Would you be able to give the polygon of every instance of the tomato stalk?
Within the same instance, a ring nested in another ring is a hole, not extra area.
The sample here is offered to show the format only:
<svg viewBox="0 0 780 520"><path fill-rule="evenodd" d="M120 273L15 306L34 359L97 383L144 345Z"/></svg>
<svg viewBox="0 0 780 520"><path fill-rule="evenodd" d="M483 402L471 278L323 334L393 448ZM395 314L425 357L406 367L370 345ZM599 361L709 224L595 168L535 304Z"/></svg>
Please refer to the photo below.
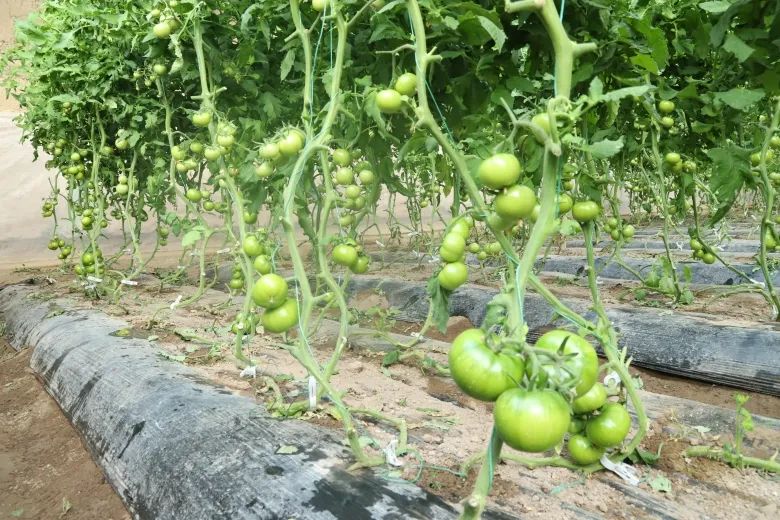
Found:
<svg viewBox="0 0 780 520"><path fill-rule="evenodd" d="M762 182L761 192L764 198L764 210L760 227L760 245L758 261L765 280L766 288L773 305L773 311L776 321L780 321L780 300L767 265L767 254L766 240L767 234L771 232L772 227L771 220L775 201L776 191L772 182L769 178L766 163L772 136L780 130L780 99L778 99L771 122L767 130L765 138L761 148L759 166Z"/></svg>
<svg viewBox="0 0 780 520"><path fill-rule="evenodd" d="M619 376L637 415L638 430L630 442L620 453L613 457L614 461L622 460L637 448L646 434L648 427L648 419L642 402L632 378L624 361L626 355L618 353L618 344L615 331L611 324L600 296L597 281L597 275L595 267L595 257L593 243L593 229L595 225L592 221L584 225L588 280L594 310L598 317L598 327L602 348L612 368Z"/></svg>

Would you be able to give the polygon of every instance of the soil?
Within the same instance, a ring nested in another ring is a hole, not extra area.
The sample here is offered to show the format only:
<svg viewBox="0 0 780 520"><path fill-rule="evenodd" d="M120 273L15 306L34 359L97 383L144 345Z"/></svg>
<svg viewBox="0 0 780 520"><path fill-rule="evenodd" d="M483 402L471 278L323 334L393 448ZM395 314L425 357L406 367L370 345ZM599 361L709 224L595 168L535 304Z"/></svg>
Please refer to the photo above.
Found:
<svg viewBox="0 0 780 520"><path fill-rule="evenodd" d="M0 518L87 520L127 520L131 518L121 501L91 458L78 435L52 398L46 393L29 368L30 349L17 353L0 337Z"/></svg>
<svg viewBox="0 0 780 520"><path fill-rule="evenodd" d="M615 475L604 472L587 478L563 468L541 468L530 471L513 461L497 465L495 486L490 498L491 506L528 518L581 518L588 515L613 519L655 517L646 509L648 496L655 506L671 504L682 520L705 518L730 519L736 509L753 519L775 518L780 500L780 485L777 480L749 469L739 471L714 461L684 458L683 451L691 445L721 446L729 440L729 432L682 422L674 408L656 419L642 447L655 451L662 445L662 462L658 467L637 466L643 482L636 489L626 485ZM468 495L479 464L462 467L469 457L483 450L492 424L491 405L465 396L451 380L424 373L413 361L381 367L382 353L348 348L332 381L352 408L373 410L372 416L357 413L357 425L369 451L378 452L399 437L399 419L408 429L409 451L399 458L404 465L400 470L386 469L393 475L407 478L455 503ZM232 338L224 326L238 310L236 298L228 306L226 293L210 290L190 308L169 309L179 293L186 298L194 289L188 286L162 288L150 281L128 290L119 305L80 298L77 284L54 283L46 291L79 299L79 305L100 310L129 321L132 326L128 332L136 337L151 337L173 362L186 362L205 376L239 394L267 403L276 395L287 404L306 397L306 374L285 349L282 336L260 334L245 346L245 353L258 362L258 378L242 380L230 354ZM642 372L645 388L733 408L731 390ZM780 432L757 427L746 446L751 455L769 457L780 444ZM779 398L755 395L747 407L755 413L778 416ZM331 417L325 400L320 408L300 417L330 428L340 429L340 424ZM315 357L324 362L332 351L334 338L325 334L311 340ZM448 333L437 337L446 341L471 324L463 318L451 318ZM365 311L382 304L381 299L358 299L366 322L376 324L379 315L367 316ZM394 331L410 333L420 325L395 322ZM423 350L436 361L446 361L445 353ZM669 481L668 492L654 491L652 485ZM71 278L50 273L51 278L66 280Z"/></svg>

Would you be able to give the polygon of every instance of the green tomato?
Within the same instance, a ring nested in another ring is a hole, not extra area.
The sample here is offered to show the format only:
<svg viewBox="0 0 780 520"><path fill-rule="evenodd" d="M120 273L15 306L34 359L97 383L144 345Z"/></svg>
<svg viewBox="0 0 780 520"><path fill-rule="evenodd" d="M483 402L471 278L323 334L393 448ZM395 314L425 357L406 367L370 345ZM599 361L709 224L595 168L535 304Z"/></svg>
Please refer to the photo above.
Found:
<svg viewBox="0 0 780 520"><path fill-rule="evenodd" d="M273 309L269 309L264 312L261 319L261 323L267 332L276 333L282 333L287 331L298 323L298 304L297 300L293 298L289 298L281 305Z"/></svg>
<svg viewBox="0 0 780 520"><path fill-rule="evenodd" d="M260 149L259 152L260 157L267 160L275 160L279 158L281 153L278 144L272 142L264 144Z"/></svg>
<svg viewBox="0 0 780 520"><path fill-rule="evenodd" d="M618 403L608 403L602 407L599 414L587 421L586 426L586 433L589 440L596 446L603 448L610 448L619 445L625 438L630 430L631 420L629 413L624 406Z"/></svg>
<svg viewBox="0 0 780 520"><path fill-rule="evenodd" d="M359 172L358 177L362 185L369 185L373 183L375 179L374 173L370 170L364 169Z"/></svg>
<svg viewBox="0 0 780 520"><path fill-rule="evenodd" d="M171 35L172 29L170 25L167 21L163 21L158 23L153 26L153 33L157 38L162 39L167 39Z"/></svg>
<svg viewBox="0 0 780 520"><path fill-rule="evenodd" d="M357 199L361 194L362 189L358 186L353 184L346 187L344 192L345 196L349 199Z"/></svg>
<svg viewBox="0 0 780 520"><path fill-rule="evenodd" d="M394 87L395 90L402 95L411 96L415 94L417 85L417 78L415 74L407 72L401 75L396 81Z"/></svg>
<svg viewBox="0 0 780 520"><path fill-rule="evenodd" d="M192 115L192 121L195 126L200 127L206 127L210 124L212 117L211 113L206 111L201 111L203 112L198 112Z"/></svg>
<svg viewBox="0 0 780 520"><path fill-rule="evenodd" d="M519 388L515 388L504 391L498 398L494 408L495 426L499 435L507 445L520 451L531 452L541 452L546 451L561 443L571 422L571 412L569 406L561 395L551 390L527 390Z"/></svg>
<svg viewBox="0 0 780 520"><path fill-rule="evenodd" d="M571 421L568 429L568 433L573 435L584 431L585 427L585 420L579 417L573 417Z"/></svg>
<svg viewBox="0 0 780 520"><path fill-rule="evenodd" d="M215 161L221 157L222 153L218 147L214 146L207 146L204 152L204 156L207 160L211 161Z"/></svg>
<svg viewBox="0 0 780 520"><path fill-rule="evenodd" d="M340 244L335 246L332 252L332 258L335 263L347 267L352 266L356 261L358 257L357 249L354 246L346 244Z"/></svg>
<svg viewBox="0 0 780 520"><path fill-rule="evenodd" d="M185 195L188 200L194 203L200 202L202 198L201 190L194 188L188 188Z"/></svg>
<svg viewBox="0 0 780 520"><path fill-rule="evenodd" d="M541 359L543 370L550 376L556 376L560 380L567 380L574 376L576 383L574 387L577 397L582 396L589 391L596 381L598 372L598 358L594 347L583 337L565 330L558 329L547 332L537 340L535 347L557 353L563 345L563 354L572 356L565 362L566 370L557 368Z"/></svg>
<svg viewBox="0 0 780 520"><path fill-rule="evenodd" d="M450 227L449 234L456 234L460 235L465 239L469 236L471 231L471 227L466 219L459 219L453 223Z"/></svg>
<svg viewBox="0 0 780 520"><path fill-rule="evenodd" d="M490 243L486 246L486 250L488 254L493 255L497 255L502 252L502 247L500 243L497 241L495 241Z"/></svg>
<svg viewBox="0 0 780 520"><path fill-rule="evenodd" d="M673 127L674 125L674 119L669 116L665 116L661 118L660 122L663 127L668 129Z"/></svg>
<svg viewBox="0 0 780 520"><path fill-rule="evenodd" d="M264 275L268 274L272 272L272 264L268 256L261 254L254 259L253 264L254 269L260 274Z"/></svg>
<svg viewBox="0 0 780 520"><path fill-rule="evenodd" d="M327 6L328 4L328 0L312 0L312 9L317 12L323 12Z"/></svg>
<svg viewBox="0 0 780 520"><path fill-rule="evenodd" d="M350 185L354 183L354 174L352 169L348 167L339 167L335 172L334 176L334 180L336 184L345 186Z"/></svg>
<svg viewBox="0 0 780 520"><path fill-rule="evenodd" d="M551 129L551 122L548 113L540 113L535 115L534 115L532 119L532 123L542 128L546 134L549 134Z"/></svg>
<svg viewBox="0 0 780 520"><path fill-rule="evenodd" d="M629 239L633 238L635 234L635 230L634 226L629 224L629 225L624 226L622 230L622 234L625 239Z"/></svg>
<svg viewBox="0 0 780 520"><path fill-rule="evenodd" d="M204 145L198 141L194 141L190 143L189 147L190 151L196 154L202 154L204 151Z"/></svg>
<svg viewBox="0 0 780 520"><path fill-rule="evenodd" d="M461 332L453 341L448 357L451 376L463 392L472 397L486 401L495 401L503 392L512 388L516 388L523 378L524 364L522 357L517 352L506 350L495 352L487 345L485 332L480 329L472 328Z"/></svg>
<svg viewBox="0 0 780 520"><path fill-rule="evenodd" d="M474 242L473 242L468 245L468 251L474 254L480 253L481 247L478 243Z"/></svg>
<svg viewBox="0 0 780 520"><path fill-rule="evenodd" d="M701 258L704 263L707 264L713 264L716 260L716 258L714 254L710 252L707 252L703 254Z"/></svg>
<svg viewBox="0 0 780 520"><path fill-rule="evenodd" d="M253 258L265 253L265 249L263 244L259 241L257 237L253 235L249 235L244 238L242 245L243 252L248 256Z"/></svg>
<svg viewBox="0 0 780 520"><path fill-rule="evenodd" d="M664 160L671 165L675 165L679 163L681 163L682 159L679 153L675 152L669 152L665 155Z"/></svg>
<svg viewBox="0 0 780 520"><path fill-rule="evenodd" d="M585 394L575 399L572 403L572 409L575 414L582 414L589 413L599 409L606 403L607 397L607 391L603 384L596 382Z"/></svg>
<svg viewBox="0 0 780 520"><path fill-rule="evenodd" d="M513 154L503 153L498 153L482 161L478 169L477 173L479 180L483 186L489 189L496 190L515 184L519 178L522 170L519 160Z"/></svg>
<svg viewBox="0 0 780 520"><path fill-rule="evenodd" d="M530 216L537 201L536 195L532 189L524 185L514 185L507 188L495 198L494 205L496 213L506 220L514 219L515 220Z"/></svg>
<svg viewBox="0 0 780 520"><path fill-rule="evenodd" d="M382 89L376 95L376 102L377 106L381 112L391 114L399 112L402 106L402 97L400 93L393 89Z"/></svg>
<svg viewBox="0 0 780 520"><path fill-rule="evenodd" d="M158 63L153 65L153 71L156 75L160 76L164 76L168 71L168 67L164 64Z"/></svg>
<svg viewBox="0 0 780 520"><path fill-rule="evenodd" d="M460 260L465 252L466 242L461 234L450 232L443 238L441 246L439 250L440 255L443 261L448 262L456 262Z"/></svg>
<svg viewBox="0 0 780 520"><path fill-rule="evenodd" d="M559 195L558 203L559 209L559 214L562 215L566 214L566 213L573 208L574 202L571 196L565 193Z"/></svg>
<svg viewBox="0 0 780 520"><path fill-rule="evenodd" d="M622 236L621 232L617 229L612 229L610 232L610 236L613 240L617 241L621 239L623 237Z"/></svg>
<svg viewBox="0 0 780 520"><path fill-rule="evenodd" d="M574 204L572 208L572 215L580 223L593 221L597 218L600 212L600 207L596 202L588 200L589 201L581 201Z"/></svg>
<svg viewBox="0 0 780 520"><path fill-rule="evenodd" d="M593 445L589 439L583 435L577 434L570 437L567 444L567 448L572 461L579 465L586 465L593 464L599 461L605 452L604 449Z"/></svg>
<svg viewBox="0 0 780 520"><path fill-rule="evenodd" d="M236 290L242 289L244 286L244 282L243 278L232 278L228 284L231 289Z"/></svg>
<svg viewBox="0 0 780 520"><path fill-rule="evenodd" d="M703 244L698 240L694 238L693 237L690 241L690 246L693 251L703 250Z"/></svg>
<svg viewBox="0 0 780 520"><path fill-rule="evenodd" d="M179 161L185 160L186 156L186 152L183 150L177 145L171 149L171 154L173 158Z"/></svg>
<svg viewBox="0 0 780 520"><path fill-rule="evenodd" d="M351 164L352 160L351 154L347 149L340 148L333 151L332 155L333 161L337 166L345 167Z"/></svg>
<svg viewBox="0 0 780 520"><path fill-rule="evenodd" d="M658 107L659 111L663 114L669 114L675 111L675 103L669 100L663 100L658 103Z"/></svg>
<svg viewBox="0 0 780 520"><path fill-rule="evenodd" d="M367 272L369 267L370 260L368 256L364 255L359 255L355 262L349 267L352 272L356 274L363 274Z"/></svg>
<svg viewBox="0 0 780 520"><path fill-rule="evenodd" d="M282 155L289 157L296 155L303 147L304 141L300 133L295 131L290 131L284 138L279 141L279 149Z"/></svg>
<svg viewBox="0 0 780 520"><path fill-rule="evenodd" d="M468 270L466 265L461 262L454 262L445 264L437 276L438 281L441 287L449 291L453 291L466 282L468 278Z"/></svg>
<svg viewBox="0 0 780 520"><path fill-rule="evenodd" d="M252 289L251 296L256 305L269 309L274 309L280 306L286 302L289 288L286 280L282 277L274 273L270 273L261 276L254 284Z"/></svg>

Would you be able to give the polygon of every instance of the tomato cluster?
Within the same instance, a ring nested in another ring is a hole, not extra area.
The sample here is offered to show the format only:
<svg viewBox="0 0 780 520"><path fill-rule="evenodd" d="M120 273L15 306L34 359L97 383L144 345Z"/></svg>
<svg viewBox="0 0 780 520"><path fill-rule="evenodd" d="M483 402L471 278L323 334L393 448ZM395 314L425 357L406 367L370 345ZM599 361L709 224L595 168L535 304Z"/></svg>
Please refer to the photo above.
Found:
<svg viewBox="0 0 780 520"><path fill-rule="evenodd" d="M569 434L567 446L570 459L581 466L596 463L607 451L618 447L629 433L632 420L623 404L608 400L607 388L597 380L599 365L595 349L585 338L565 330L552 330L541 336L533 348L497 334L487 333L480 329L468 329L457 336L450 347L449 360L451 375L463 392L477 399L495 402L494 413L495 427L504 442L519 451L543 452L560 445Z"/></svg>

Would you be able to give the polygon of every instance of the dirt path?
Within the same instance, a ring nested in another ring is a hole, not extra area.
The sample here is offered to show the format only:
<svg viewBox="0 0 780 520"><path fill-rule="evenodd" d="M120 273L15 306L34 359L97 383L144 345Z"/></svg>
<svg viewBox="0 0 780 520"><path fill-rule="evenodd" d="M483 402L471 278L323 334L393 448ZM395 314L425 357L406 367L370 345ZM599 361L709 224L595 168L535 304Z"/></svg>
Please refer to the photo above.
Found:
<svg viewBox="0 0 780 520"><path fill-rule="evenodd" d="M114 491L106 482L101 471L94 463L77 434L59 408L36 379L29 368L30 349L17 353L0 337L0 520L16 518L44 520L61 518L67 520L129 520L130 516Z"/></svg>

